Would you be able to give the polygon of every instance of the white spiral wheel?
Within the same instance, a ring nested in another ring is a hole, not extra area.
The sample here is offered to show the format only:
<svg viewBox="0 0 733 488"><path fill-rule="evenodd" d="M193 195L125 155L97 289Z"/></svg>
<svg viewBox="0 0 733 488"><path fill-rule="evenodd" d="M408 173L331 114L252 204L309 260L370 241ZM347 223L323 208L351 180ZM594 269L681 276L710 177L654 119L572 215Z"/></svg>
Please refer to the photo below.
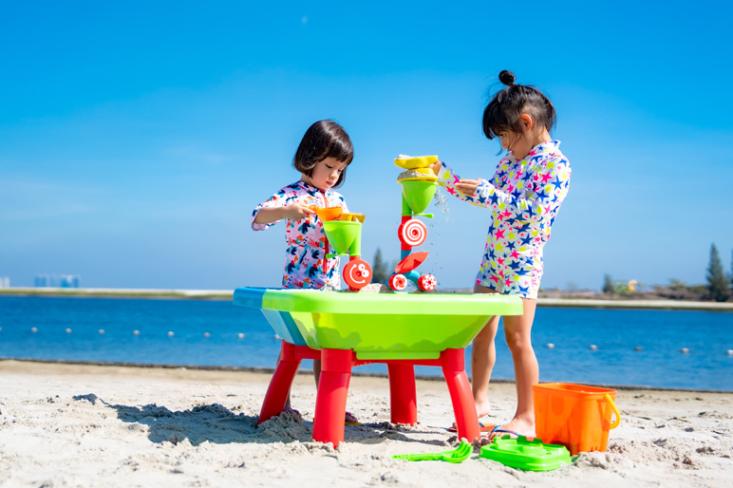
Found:
<svg viewBox="0 0 733 488"><path fill-rule="evenodd" d="M426 274L419 277L417 282L419 290L426 292L434 291L437 287L437 280L433 274Z"/></svg>
<svg viewBox="0 0 733 488"><path fill-rule="evenodd" d="M400 225L398 229L398 236L402 244L409 246L414 247L423 244L427 237L427 229L424 223L417 219L409 219Z"/></svg>
<svg viewBox="0 0 733 488"><path fill-rule="evenodd" d="M404 291L407 286L407 278L402 274L395 274L390 277L388 284L390 288L394 291Z"/></svg>

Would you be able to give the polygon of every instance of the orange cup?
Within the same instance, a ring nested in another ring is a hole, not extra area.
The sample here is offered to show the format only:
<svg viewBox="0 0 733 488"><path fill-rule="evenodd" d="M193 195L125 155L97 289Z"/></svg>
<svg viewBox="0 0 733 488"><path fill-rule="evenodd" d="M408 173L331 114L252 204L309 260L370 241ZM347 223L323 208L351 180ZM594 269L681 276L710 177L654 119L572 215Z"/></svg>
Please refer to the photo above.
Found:
<svg viewBox="0 0 733 488"><path fill-rule="evenodd" d="M338 219L342 215L343 211L343 207L322 207L312 206L311 208L315 211L319 218L323 221L328 221Z"/></svg>
<svg viewBox="0 0 733 488"><path fill-rule="evenodd" d="M568 383L544 383L533 386L536 427L536 436L546 443L565 445L573 455L587 451L603 451L607 449L609 431L619 425L621 417L614 401L616 392L612 389Z"/></svg>

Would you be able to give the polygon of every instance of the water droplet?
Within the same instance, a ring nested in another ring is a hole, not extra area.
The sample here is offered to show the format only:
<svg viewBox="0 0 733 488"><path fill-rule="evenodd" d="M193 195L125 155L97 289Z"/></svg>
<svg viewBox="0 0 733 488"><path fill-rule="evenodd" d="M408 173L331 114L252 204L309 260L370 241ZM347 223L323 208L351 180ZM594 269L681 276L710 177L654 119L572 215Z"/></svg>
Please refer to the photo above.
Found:
<svg viewBox="0 0 733 488"><path fill-rule="evenodd" d="M33 334L34 332L34 334L38 332L38 328L36 327L31 327L31 329L30 329Z"/></svg>
<svg viewBox="0 0 733 488"><path fill-rule="evenodd" d="M167 336L170 337L174 337L174 332L169 330L167 333Z"/></svg>
<svg viewBox="0 0 733 488"><path fill-rule="evenodd" d="M245 334L241 332L237 334L238 339L243 340L245 338Z"/></svg>
<svg viewBox="0 0 733 488"><path fill-rule="evenodd" d="M203 335L203 337L208 339L209 337L210 339L211 333L209 332L204 332Z"/></svg>
<svg viewBox="0 0 733 488"><path fill-rule="evenodd" d="M555 348L555 344L550 342L546 344L547 349L553 349Z"/></svg>
<svg viewBox="0 0 733 488"><path fill-rule="evenodd" d="M134 336L138 336L140 335L140 331L136 329L132 331L132 333Z"/></svg>
<svg viewBox="0 0 733 488"><path fill-rule="evenodd" d="M65 327L65 331L67 334L71 334L72 333L72 329L67 327L66 329Z"/></svg>
<svg viewBox="0 0 733 488"><path fill-rule="evenodd" d="M98 331L99 335L104 335L106 331L104 330L106 329L99 329Z"/></svg>

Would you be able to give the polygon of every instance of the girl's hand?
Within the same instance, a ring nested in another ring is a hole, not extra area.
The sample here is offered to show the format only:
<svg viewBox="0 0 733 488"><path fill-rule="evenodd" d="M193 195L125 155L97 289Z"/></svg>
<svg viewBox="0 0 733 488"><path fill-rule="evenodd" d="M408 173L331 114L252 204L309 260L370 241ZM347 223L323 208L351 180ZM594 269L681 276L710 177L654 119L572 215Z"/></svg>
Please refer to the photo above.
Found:
<svg viewBox="0 0 733 488"><path fill-rule="evenodd" d="M293 204L283 207L283 213L285 218L293 220L299 220L316 213L312 209L307 206L299 204Z"/></svg>
<svg viewBox="0 0 733 488"><path fill-rule="evenodd" d="M439 175L440 171L441 171L442 167L441 161L438 161L434 163L433 164L431 167L436 176Z"/></svg>
<svg viewBox="0 0 733 488"><path fill-rule="evenodd" d="M474 179L462 179L455 183L455 188L462 193L468 196L474 196L479 185L482 180Z"/></svg>

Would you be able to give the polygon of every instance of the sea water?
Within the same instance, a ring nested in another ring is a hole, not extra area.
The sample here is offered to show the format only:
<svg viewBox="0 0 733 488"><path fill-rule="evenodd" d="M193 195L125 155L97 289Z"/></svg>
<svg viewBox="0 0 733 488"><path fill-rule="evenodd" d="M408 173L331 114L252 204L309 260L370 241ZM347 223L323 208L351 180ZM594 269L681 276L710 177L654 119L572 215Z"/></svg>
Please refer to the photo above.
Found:
<svg viewBox="0 0 733 488"><path fill-rule="evenodd" d="M272 368L276 362L280 342L259 311L234 306L232 302L167 299L0 297L0 358L117 363L255 368ZM733 313L727 312L570 308L547 308L539 307L533 329L533 342L540 366L541 380L598 384L733 391L733 357L728 352L733 346ZM512 361L500 328L497 338L497 363L492 376L497 379L514 379ZM382 364L359 367L356 372L385 373ZM417 367L418 375L436 375L441 373L437 368Z"/></svg>

